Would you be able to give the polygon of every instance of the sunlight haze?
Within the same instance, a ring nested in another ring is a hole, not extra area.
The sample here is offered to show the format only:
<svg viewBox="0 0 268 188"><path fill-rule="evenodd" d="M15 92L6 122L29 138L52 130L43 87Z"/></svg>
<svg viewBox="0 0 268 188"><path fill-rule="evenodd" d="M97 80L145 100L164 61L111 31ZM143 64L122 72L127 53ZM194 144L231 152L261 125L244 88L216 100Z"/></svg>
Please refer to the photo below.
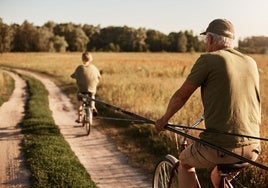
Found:
<svg viewBox="0 0 268 188"><path fill-rule="evenodd" d="M268 36L268 1L264 0L227 0L223 1L215 0L205 0L203 1L195 0L124 0L61 0L0 0L0 18L2 18L4 23L9 24L15 23L20 24L26 20L35 25L40 26L49 21L53 21L57 23L65 23L70 22L78 24L82 24L99 25L103 28L109 26L125 26L137 28L143 27L144 28L157 30L166 34L187 30L192 30L196 35L205 30L210 21L216 18L224 18L228 19L234 24L236 32L236 40L252 36Z"/></svg>

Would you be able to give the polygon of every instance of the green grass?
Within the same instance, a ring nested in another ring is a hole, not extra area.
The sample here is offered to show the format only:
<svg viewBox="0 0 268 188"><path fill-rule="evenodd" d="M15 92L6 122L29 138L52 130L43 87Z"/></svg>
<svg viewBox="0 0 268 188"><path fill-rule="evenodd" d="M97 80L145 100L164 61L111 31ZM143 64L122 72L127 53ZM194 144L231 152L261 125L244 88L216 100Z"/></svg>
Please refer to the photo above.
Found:
<svg viewBox="0 0 268 188"><path fill-rule="evenodd" d="M15 83L11 76L5 72L4 72L0 70L0 89L1 87L0 92L0 106L5 102L8 100L12 93L14 89L15 85Z"/></svg>
<svg viewBox="0 0 268 188"><path fill-rule="evenodd" d="M29 77L22 76L27 82L28 88L30 95L26 107L26 114L21 124L22 128L22 133L24 134L23 147L25 153L27 164L32 173L31 180L31 187L90 187L94 188L96 186L85 169L80 163L68 144L62 136L52 117L51 112L48 106L48 93L44 86L41 82Z"/></svg>

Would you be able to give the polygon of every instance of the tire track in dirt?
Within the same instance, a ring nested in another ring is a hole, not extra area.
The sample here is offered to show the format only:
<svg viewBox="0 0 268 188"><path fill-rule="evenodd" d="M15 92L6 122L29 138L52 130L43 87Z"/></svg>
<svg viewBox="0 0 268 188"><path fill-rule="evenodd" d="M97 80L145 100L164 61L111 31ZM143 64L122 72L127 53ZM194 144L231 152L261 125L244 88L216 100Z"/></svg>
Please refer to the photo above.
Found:
<svg viewBox="0 0 268 188"><path fill-rule="evenodd" d="M90 175L93 181L101 188L140 188L151 187L151 184L147 176L138 169L132 167L128 164L126 156L121 153L107 136L100 133L94 125L92 127L90 136L86 136L86 130L74 122L77 117L75 108L74 107L67 96L61 92L61 90L51 81L47 78L34 73L20 70L16 70L21 73L32 76L41 81L47 89L49 93L49 105L55 122L59 127L62 134Z"/></svg>
<svg viewBox="0 0 268 188"><path fill-rule="evenodd" d="M24 115L24 109L26 97L26 85L25 81L15 74L11 72L5 71L14 79L15 83L15 89L10 97L9 101L5 102L0 108L0 115L1 119L0 124L0 177L0 187L30 187L29 183L30 171L26 167L24 162L24 158L21 149L22 149L21 144L23 137L21 130L18 126L22 119Z"/></svg>

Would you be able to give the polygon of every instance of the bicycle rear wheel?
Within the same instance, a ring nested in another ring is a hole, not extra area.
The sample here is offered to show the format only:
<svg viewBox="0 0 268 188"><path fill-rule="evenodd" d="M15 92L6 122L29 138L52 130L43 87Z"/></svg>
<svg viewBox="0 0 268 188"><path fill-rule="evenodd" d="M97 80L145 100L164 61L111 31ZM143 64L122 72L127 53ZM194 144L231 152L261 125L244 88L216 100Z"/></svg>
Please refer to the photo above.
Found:
<svg viewBox="0 0 268 188"><path fill-rule="evenodd" d="M167 155L163 160L159 162L155 168L153 180L153 188L168 188L170 179L171 181L171 185L170 188L177 188L178 186L178 172L177 168L174 169L174 173L171 180L171 176L172 170L174 166L174 165L178 163L178 159L171 155Z"/></svg>

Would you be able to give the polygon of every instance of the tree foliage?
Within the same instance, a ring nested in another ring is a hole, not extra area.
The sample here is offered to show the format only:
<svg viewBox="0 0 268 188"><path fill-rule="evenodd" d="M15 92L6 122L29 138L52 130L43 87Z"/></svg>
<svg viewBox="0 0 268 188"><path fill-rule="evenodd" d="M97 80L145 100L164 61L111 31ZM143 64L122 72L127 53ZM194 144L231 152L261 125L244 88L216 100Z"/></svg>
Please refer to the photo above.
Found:
<svg viewBox="0 0 268 188"><path fill-rule="evenodd" d="M145 41L148 46L148 50L152 52L165 51L167 51L167 49L169 45L168 37L165 34L155 30L154 30L151 29L146 32L146 37Z"/></svg>
<svg viewBox="0 0 268 188"><path fill-rule="evenodd" d="M194 35L192 31L184 31L172 32L167 35L158 31L151 29L139 28L137 29L126 26L121 27L109 26L102 29L99 25L95 26L87 24L82 25L71 23L62 23L58 24L52 21L49 21L42 26L36 26L26 20L20 25L16 24L8 25L3 22L0 17L0 52L48 52L83 51L87 50L92 51L134 52L187 52L200 52L204 51L204 47L203 42L199 40L199 37ZM267 53L268 40L267 37L252 37L239 41L239 49L245 52L256 53Z"/></svg>
<svg viewBox="0 0 268 188"><path fill-rule="evenodd" d="M188 41L187 36L184 34L186 33L180 32L178 34L177 48L178 52L185 52L187 51L187 47Z"/></svg>
<svg viewBox="0 0 268 188"><path fill-rule="evenodd" d="M13 32L12 28L8 26L9 25L3 23L1 17L0 19L0 52L7 52L11 51L11 46L13 39Z"/></svg>
<svg viewBox="0 0 268 188"><path fill-rule="evenodd" d="M246 38L243 40L239 40L239 49L244 52L251 53L256 53L267 54L268 52L268 37L262 36L254 36Z"/></svg>
<svg viewBox="0 0 268 188"><path fill-rule="evenodd" d="M36 27L32 24L27 21L24 21L21 26L13 27L15 28L15 32L13 42L13 46L12 51L29 52L34 52L38 51L37 46L38 45L36 39L38 35L38 32Z"/></svg>

